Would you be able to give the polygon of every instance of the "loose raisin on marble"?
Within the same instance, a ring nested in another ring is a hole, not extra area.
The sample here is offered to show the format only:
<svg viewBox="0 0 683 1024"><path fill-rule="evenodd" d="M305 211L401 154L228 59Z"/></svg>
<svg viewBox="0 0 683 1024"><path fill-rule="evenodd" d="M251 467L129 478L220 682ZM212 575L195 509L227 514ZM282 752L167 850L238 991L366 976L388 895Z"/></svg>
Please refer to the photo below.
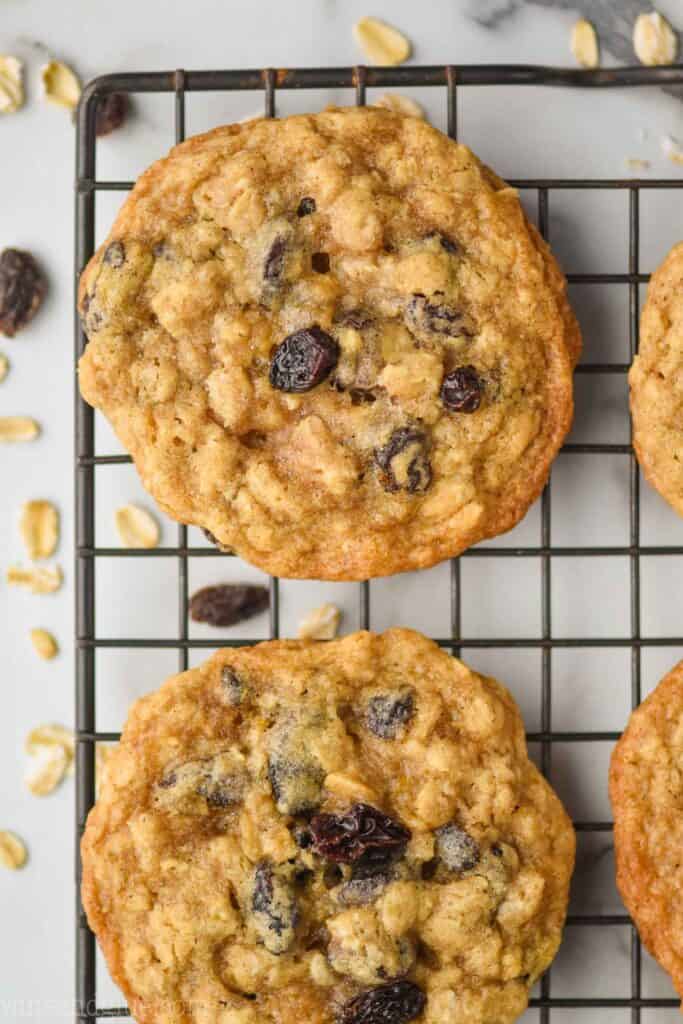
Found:
<svg viewBox="0 0 683 1024"><path fill-rule="evenodd" d="M306 196L302 198L297 209L297 216L300 218L304 217L316 212L316 203L314 198Z"/></svg>
<svg viewBox="0 0 683 1024"><path fill-rule="evenodd" d="M385 446L375 451L375 461L384 472L383 485L388 492L404 490L410 493L421 493L427 490L430 485L432 476L430 463L427 454L427 437L423 432L415 428L403 427L394 432Z"/></svg>
<svg viewBox="0 0 683 1024"><path fill-rule="evenodd" d="M443 404L450 411L456 412L473 413L479 408L482 398L483 384L474 366L470 365L465 365L457 368L445 376L440 393Z"/></svg>
<svg viewBox="0 0 683 1024"><path fill-rule="evenodd" d="M321 767L311 758L296 760L274 752L268 758L268 775L278 811L290 815L309 814L319 806L321 798L324 773Z"/></svg>
<svg viewBox="0 0 683 1024"><path fill-rule="evenodd" d="M263 272L265 280L272 284L278 282L282 276L284 271L286 248L286 241L284 237L278 236L274 240L265 258Z"/></svg>
<svg viewBox="0 0 683 1024"><path fill-rule="evenodd" d="M404 979L391 982L363 992L345 1004L338 1019L338 1024L406 1024L420 1015L426 1004L426 997L422 990L413 982Z"/></svg>
<svg viewBox="0 0 683 1024"><path fill-rule="evenodd" d="M459 310L447 305L430 301L422 293L416 293L410 300L406 308L406 313L409 323L415 330L452 336L469 335L470 333L465 315Z"/></svg>
<svg viewBox="0 0 683 1024"><path fill-rule="evenodd" d="M476 866L480 859L480 849L478 843L465 831L454 824L447 824L436 830L436 853L446 867L451 871L462 872L470 870Z"/></svg>
<svg viewBox="0 0 683 1024"><path fill-rule="evenodd" d="M365 857L372 857L378 850L383 855L399 856L411 838L411 832L405 826L368 804L355 804L347 815L319 814L313 818L310 825L315 851L325 859L340 863L353 864Z"/></svg>
<svg viewBox="0 0 683 1024"><path fill-rule="evenodd" d="M103 259L103 263L115 269L120 269L125 262L126 258L125 245L120 241L114 241L108 245L104 252Z"/></svg>
<svg viewBox="0 0 683 1024"><path fill-rule="evenodd" d="M121 126L125 121L128 111L128 96L123 93L109 93L98 102L96 110L96 137L102 137L110 134Z"/></svg>
<svg viewBox="0 0 683 1024"><path fill-rule="evenodd" d="M269 377L270 383L274 388L287 392L304 392L309 391L324 380L336 365L339 357L339 347L336 341L316 324L308 328L297 331L285 338L277 348L272 360Z"/></svg>
<svg viewBox="0 0 683 1024"><path fill-rule="evenodd" d="M191 597L189 604L190 615L193 621L205 623L217 627L227 627L248 619L269 607L269 593L267 587L245 584L222 584L202 588Z"/></svg>
<svg viewBox="0 0 683 1024"><path fill-rule="evenodd" d="M367 703L365 719L368 729L379 738L387 740L394 740L414 714L414 699L413 690L405 689L393 693L375 694Z"/></svg>
<svg viewBox="0 0 683 1024"><path fill-rule="evenodd" d="M286 878L276 872L268 861L262 861L257 866L254 874L251 903L255 929L267 950L275 955L280 955L288 950L294 941L297 912L296 902L292 886Z"/></svg>
<svg viewBox="0 0 683 1024"><path fill-rule="evenodd" d="M221 671L221 686L229 704L233 706L239 706L242 702L244 695L244 686L239 676L231 666L225 664Z"/></svg>
<svg viewBox="0 0 683 1024"><path fill-rule="evenodd" d="M314 252L311 257L311 265L314 272L321 274L325 274L329 272L330 268L330 258L328 253L322 252Z"/></svg>
<svg viewBox="0 0 683 1024"><path fill-rule="evenodd" d="M47 290L46 281L33 256L28 252L8 247L0 255L0 333L11 338L31 321L41 305Z"/></svg>

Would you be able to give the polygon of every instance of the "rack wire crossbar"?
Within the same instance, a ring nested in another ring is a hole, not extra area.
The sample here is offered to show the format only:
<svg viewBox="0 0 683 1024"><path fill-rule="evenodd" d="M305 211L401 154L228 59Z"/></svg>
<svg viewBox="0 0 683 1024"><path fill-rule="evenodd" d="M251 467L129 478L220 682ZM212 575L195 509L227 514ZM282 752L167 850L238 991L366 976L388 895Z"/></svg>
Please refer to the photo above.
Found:
<svg viewBox="0 0 683 1024"><path fill-rule="evenodd" d="M187 527L178 526L177 546L149 551L97 548L95 534L95 472L100 467L129 463L129 456L96 453L93 410L80 399L77 383L75 391L76 589L76 983L76 1021L129 1017L128 1008L97 1006L96 947L80 901L81 864L78 844L95 797L95 743L119 739L119 733L99 732L96 727L95 658L98 648L177 648L179 671L187 669L190 648L216 647L216 641L188 637L188 563L191 558L217 555L216 550L188 547ZM542 771L550 773L553 742L616 741L616 732L557 732L552 725L552 650L563 647L623 647L631 650L631 703L634 708L641 700L641 649L650 646L683 646L683 637L641 637L640 558L683 554L683 546L640 546L640 503L638 467L630 444L566 444L563 453L620 455L629 459L629 542L617 547L556 547L551 538L551 484L542 492L539 546L520 548L485 546L466 551L464 558L540 558L540 638L463 637L461 626L462 591L459 559L451 560L450 635L436 641L457 655L462 647L539 649L541 653L540 731L527 734L530 741L539 744ZM274 116L277 90L350 89L357 105L365 105L367 87L433 87L445 90L448 135L457 138L459 100L464 86L545 86L599 89L683 85L683 67L580 70L516 65L440 65L387 68L363 67L124 73L98 77L85 88L77 115L75 268L76 280L95 249L95 202L98 192L129 191L134 182L97 179L95 118L98 101L111 92L175 94L175 141L185 139L185 99L188 92L261 90L266 118ZM175 639L105 638L96 634L95 567L100 557L175 557L178 565L178 627ZM620 555L628 559L630 570L630 632L624 637L558 637L553 634L551 611L551 577L553 557ZM536 191L539 231L547 237L551 192L558 190L616 190L628 193L628 271L624 273L569 273L569 282L596 285L621 284L629 288L630 357L638 350L639 286L649 279L639 266L640 192L683 188L683 179L528 179L510 182L518 188ZM629 1009L632 1024L639 1024L642 1008L676 1008L679 1000L642 997L641 942L626 914L570 914L568 926L630 926L630 986L624 998L558 998L551 995L551 970L542 977L539 995L529 1003L539 1011L541 1024L549 1023L552 1009ZM270 637L281 634L278 579L270 579ZM626 374L629 364L606 363L579 365L577 373ZM365 581L358 586L360 627L367 628L370 622L370 585ZM612 824L606 821L574 821L578 832L611 832ZM76 316L74 358L79 359L86 341ZM254 640L229 639L224 646L251 644Z"/></svg>

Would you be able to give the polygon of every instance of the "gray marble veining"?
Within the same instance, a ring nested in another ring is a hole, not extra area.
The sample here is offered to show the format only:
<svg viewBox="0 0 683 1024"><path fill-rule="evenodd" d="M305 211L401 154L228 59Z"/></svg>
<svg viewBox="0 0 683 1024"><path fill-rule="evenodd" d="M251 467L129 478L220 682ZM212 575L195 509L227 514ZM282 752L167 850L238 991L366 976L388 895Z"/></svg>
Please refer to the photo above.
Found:
<svg viewBox="0 0 683 1024"><path fill-rule="evenodd" d="M650 5L642 0L593 0L583 5L577 0L470 0L467 10L468 16L483 27L495 29L519 9L530 4L560 10L574 11L590 19L597 31L602 49L608 52L621 63L630 64L635 62L632 39L634 23L639 14L650 9ZM683 88L673 87L665 91L683 98Z"/></svg>

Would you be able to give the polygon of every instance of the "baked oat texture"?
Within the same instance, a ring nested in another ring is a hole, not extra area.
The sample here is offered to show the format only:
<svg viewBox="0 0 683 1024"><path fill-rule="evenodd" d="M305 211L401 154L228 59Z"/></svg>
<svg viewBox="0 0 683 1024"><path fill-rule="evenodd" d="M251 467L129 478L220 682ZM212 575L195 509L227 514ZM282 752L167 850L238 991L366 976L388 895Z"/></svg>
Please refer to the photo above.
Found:
<svg viewBox="0 0 683 1024"><path fill-rule="evenodd" d="M631 716L629 723L612 756L610 776L610 796L613 809L618 888L647 948L669 974L679 995L683 996L683 866L680 861L683 844L683 823L681 812L683 799L683 664L681 660Z"/></svg>
<svg viewBox="0 0 683 1024"><path fill-rule="evenodd" d="M523 724L513 699L499 683L476 674L418 633L396 628L382 635L362 632L328 643L277 641L219 652L203 665L175 677L134 705L90 816L82 843L84 905L113 975L142 1024L354 1024L349 1001L399 977L424 1009L418 1016L362 1016L363 1023L401 1024L411 1018L427 1024L507 1024L526 1009L529 989L557 952L565 916L575 845L573 829L556 795L527 757ZM368 816L375 807L411 833L391 848L348 864L320 854L313 838L319 813Z"/></svg>
<svg viewBox="0 0 683 1024"><path fill-rule="evenodd" d="M641 319L639 353L635 358L629 375L631 407L636 454L647 479L679 514L683 515L683 346L683 243L678 243L651 278Z"/></svg>
<svg viewBox="0 0 683 1024"><path fill-rule="evenodd" d="M580 347L579 331L566 299L564 279L544 242L526 219L516 194L468 151L419 119L366 107L223 127L180 145L142 176L82 278L79 306L90 342L80 366L81 393L109 418L153 496L171 517L206 528L224 545L266 571L283 576L355 579L428 566L515 525L541 490L572 417L572 367ZM464 367L474 369L474 384L451 376L450 409L442 396L443 379Z"/></svg>

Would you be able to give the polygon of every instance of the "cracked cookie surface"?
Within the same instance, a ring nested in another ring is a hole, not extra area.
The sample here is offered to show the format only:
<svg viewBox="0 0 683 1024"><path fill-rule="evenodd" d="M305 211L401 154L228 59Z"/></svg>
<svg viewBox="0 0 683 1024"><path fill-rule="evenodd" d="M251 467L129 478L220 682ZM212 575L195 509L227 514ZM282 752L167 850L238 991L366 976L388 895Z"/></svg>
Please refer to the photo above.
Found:
<svg viewBox="0 0 683 1024"><path fill-rule="evenodd" d="M143 175L81 279L80 310L89 343L79 369L82 394L108 417L160 507L177 519L201 526L250 562L278 576L356 579L428 566L515 525L540 492L572 417L572 368L580 347L578 327L566 299L565 282L549 250L523 213L517 194L468 151L419 119L365 107L224 127L180 145Z"/></svg>
<svg viewBox="0 0 683 1024"><path fill-rule="evenodd" d="M679 995L683 998L683 922L681 849L683 844L683 826L681 814L683 803L683 664L682 660L663 679L652 693L632 714L627 727L613 753L610 772L610 797L614 814L614 833L618 888L647 948L669 974Z"/></svg>
<svg viewBox="0 0 683 1024"><path fill-rule="evenodd" d="M641 319L639 349L629 374L631 412L633 421L634 445L639 462L647 479L679 514L683 513L683 242L673 248L651 278Z"/></svg>
<svg viewBox="0 0 683 1024"><path fill-rule="evenodd" d="M523 724L510 694L496 681L479 676L418 633L397 628L381 635L364 632L326 643L276 641L220 652L201 666L179 675L134 705L88 821L82 844L84 905L112 973L141 1024L363 1024L414 1020L428 1024L508 1024L526 1009L529 990L554 956L560 942L574 857L574 832L558 799L527 756Z"/></svg>

